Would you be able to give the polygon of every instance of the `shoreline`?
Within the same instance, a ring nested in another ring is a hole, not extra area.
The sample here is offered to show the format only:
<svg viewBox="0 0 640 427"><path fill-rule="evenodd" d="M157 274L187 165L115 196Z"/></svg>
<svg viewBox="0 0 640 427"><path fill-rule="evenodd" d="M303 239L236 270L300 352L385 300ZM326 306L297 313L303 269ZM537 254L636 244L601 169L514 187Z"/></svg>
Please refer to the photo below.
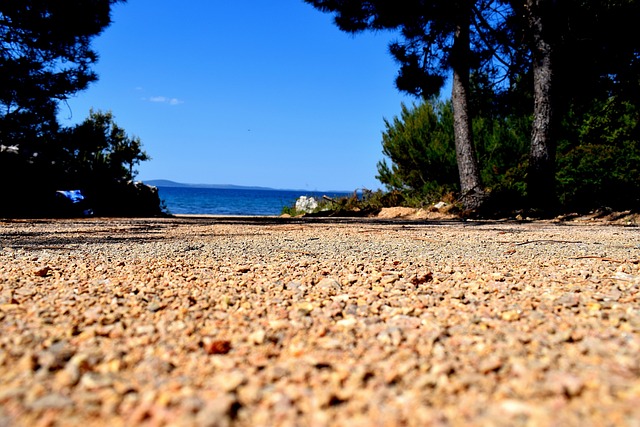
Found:
<svg viewBox="0 0 640 427"><path fill-rule="evenodd" d="M632 425L640 419L640 234L637 227L585 220L581 222L450 221L367 218L173 217L155 219L3 220L0 230L0 411L0 425L62 424L67 425L363 425Z"/></svg>
<svg viewBox="0 0 640 427"><path fill-rule="evenodd" d="M526 218L492 218L466 219L454 214L433 209L427 209L396 207L382 208L378 214L371 216L306 216L292 217L286 214L276 215L228 215L206 214L172 214L171 217L180 218L228 218L272 218L307 220L321 218L340 220L345 218L369 220L382 219L394 219L412 221L443 221L460 222L475 221L488 223L492 222L501 223L507 222L522 223L548 223L581 224L585 223L630 226L640 226L640 214L630 210L622 211L601 211L597 210L590 213L579 214L575 213L566 213L553 218L544 219Z"/></svg>

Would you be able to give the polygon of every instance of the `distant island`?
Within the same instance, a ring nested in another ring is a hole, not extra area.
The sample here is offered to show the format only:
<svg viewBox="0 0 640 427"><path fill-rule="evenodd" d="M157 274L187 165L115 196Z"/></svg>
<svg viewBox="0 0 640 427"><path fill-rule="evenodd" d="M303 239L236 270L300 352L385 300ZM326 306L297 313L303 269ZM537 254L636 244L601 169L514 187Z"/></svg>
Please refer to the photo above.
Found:
<svg viewBox="0 0 640 427"><path fill-rule="evenodd" d="M158 179L156 180L149 180L143 181L145 184L157 187L189 188L200 188L223 189L233 189L256 190L278 190L273 188L268 187L252 186L245 186L226 184L197 184L181 183L163 179Z"/></svg>
<svg viewBox="0 0 640 427"><path fill-rule="evenodd" d="M164 179L156 179L154 180L143 180L143 183L148 185L157 187L186 188L197 188L220 189L252 190L279 191L288 191L306 193L310 192L315 193L350 194L354 191L336 190L320 190L298 189L287 189L256 186L245 186L229 184L201 184L181 183ZM361 193L361 190L356 190L356 192Z"/></svg>

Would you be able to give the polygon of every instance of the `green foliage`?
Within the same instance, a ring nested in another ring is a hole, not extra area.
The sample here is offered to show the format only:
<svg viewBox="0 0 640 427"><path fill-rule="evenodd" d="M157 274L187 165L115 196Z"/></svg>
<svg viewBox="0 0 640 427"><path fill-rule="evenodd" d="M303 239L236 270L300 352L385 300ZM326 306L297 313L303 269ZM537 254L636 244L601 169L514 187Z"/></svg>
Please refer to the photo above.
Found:
<svg viewBox="0 0 640 427"><path fill-rule="evenodd" d="M557 181L560 200L566 208L581 210L607 206L616 209L640 208L640 111L636 105L626 101L622 101L616 97L610 97L603 101L594 101L584 114L568 116L565 125L567 138L559 145Z"/></svg>
<svg viewBox="0 0 640 427"><path fill-rule="evenodd" d="M281 214L285 215L289 215L293 217L301 215L301 213L297 211L294 206L290 206L286 205L282 208Z"/></svg>
<svg viewBox="0 0 640 427"><path fill-rule="evenodd" d="M56 117L59 102L84 89L98 77L90 68L97 60L97 53L91 49L91 41L111 23L111 6L122 0L2 0L0 4L0 119L0 183L4 186L0 214L14 216L37 216L54 214L55 190L80 189L92 198L91 206L105 214L150 212L159 207L156 194L147 188L128 183L135 175L134 167L142 161L149 159L139 138L127 136L123 129L114 124L112 113L91 112L89 118L72 129L61 129Z"/></svg>
<svg viewBox="0 0 640 427"><path fill-rule="evenodd" d="M150 158L142 149L141 140L137 137L129 137L124 130L116 124L112 112L90 111L90 116L80 124L68 130L62 146L67 159L65 175L77 185L98 180L128 181L134 179L136 172L134 166Z"/></svg>
<svg viewBox="0 0 640 427"><path fill-rule="evenodd" d="M0 4L0 129L0 182L3 187L3 200L0 206L0 215L41 216L55 213L55 190L80 189L92 197L91 207L103 207L102 213L117 213L115 206L120 206L120 212L146 211L136 201L151 207L158 195L148 189L128 183L135 175L134 167L142 161L149 159L139 138L127 136L123 129L114 124L112 113L91 112L89 118L72 129L61 129L56 117L59 102L84 89L98 77L91 69L99 57L91 47L91 41L111 23L111 6L122 0L3 0Z"/></svg>
<svg viewBox="0 0 640 427"><path fill-rule="evenodd" d="M89 117L76 126L48 133L46 139L42 134L34 145L19 144L9 145L0 144L0 179L4 186L4 203L0 208L0 215L35 215L56 214L49 209L55 204L53 198L57 190L80 189L90 199L89 203L97 214L117 215L121 213L145 210L151 212L153 208L135 206L140 203L156 204L155 197L145 190L130 183L136 173L134 166L149 159L139 138L128 136L124 129L117 125L111 112L91 111Z"/></svg>
<svg viewBox="0 0 640 427"><path fill-rule="evenodd" d="M65 188L75 188L82 189L90 200L90 204L96 213L102 215L127 215L148 213L153 214L154 210L159 211L160 207L156 195L151 194L145 188L131 183L135 175L134 165L150 158L142 149L140 138L128 136L124 129L116 124L112 112L91 111L89 117L79 124L61 133L59 145L62 157L60 164L61 171L59 175Z"/></svg>
<svg viewBox="0 0 640 427"><path fill-rule="evenodd" d="M369 30L391 29L398 32L398 39L390 45L390 52L400 66L396 86L405 92L425 96L437 95L450 69L484 75L487 82L477 86L472 76L469 96L472 100L473 132L483 181L493 192L514 200L526 195L529 203L544 208L555 208L556 195L565 206L584 206L599 203L621 204L637 201L637 119L626 120L624 110L613 116L595 106L587 112L594 100L614 98L619 106L625 97L634 107L639 97L640 58L637 39L632 32L640 12L640 2L634 0L554 1L501 1L495 2L417 1L392 2L385 0L360 2L349 0L304 0L320 11L334 14L334 22L342 30L353 33ZM441 131L435 110L412 114L404 107L400 118L386 125L383 150L387 158L378 164L378 178L389 188L411 193L435 194L458 185L449 172L451 148L438 147ZM533 103L533 69L540 78L549 78L544 84L538 84ZM457 56L456 39L470 45L462 56ZM498 100L505 108L492 106L497 90L505 94ZM422 122L426 137L422 136L414 122ZM470 29L470 43L459 36ZM530 134L535 149L527 149ZM470 10L473 17L470 28L468 19ZM559 185L554 188L554 171ZM620 135L632 130L633 136ZM531 113L538 114L534 123ZM558 164L554 163L557 148ZM528 194L524 191L528 180Z"/></svg>
<svg viewBox="0 0 640 427"><path fill-rule="evenodd" d="M374 191L363 189L361 192L355 191L349 196L328 200L323 198L318 207L318 212L338 216L364 216L375 213L384 207L389 206L389 199L394 197L395 192L385 193L381 191Z"/></svg>
<svg viewBox="0 0 640 427"><path fill-rule="evenodd" d="M524 173L526 166L526 160L529 144L529 132L531 120L529 116L514 116L510 115L505 117L499 116L493 118L477 117L473 119L473 130L477 148L483 181L492 192L506 192L522 196L525 190Z"/></svg>
<svg viewBox="0 0 640 427"><path fill-rule="evenodd" d="M562 128L563 139L559 144L557 157L556 190L563 209L586 210L605 206L617 209L640 208L640 109L635 103L612 95L604 100L593 100L588 107L581 105L565 118ZM456 187L453 131L450 121L450 104L436 101L431 101L409 109L402 105L402 114L391 122L385 121L386 129L383 135L383 151L387 158L378 164L378 179L390 190L403 194L402 205L413 206L438 200ZM531 117L522 115L492 115L486 114L473 120L473 128L482 176L492 195L490 209L501 211L524 207L528 141Z"/></svg>
<svg viewBox="0 0 640 427"><path fill-rule="evenodd" d="M458 178L456 164L452 109L451 102L432 100L410 109L403 105L401 115L390 122L385 120L386 130L383 134L382 146L386 159L378 163L378 178L388 189L402 192L406 203L415 206L420 203L430 203L440 200L448 194L458 190ZM528 131L530 119L526 117L475 117L472 128L477 151L480 161L482 178L494 195L507 194L514 201L522 197L524 189L523 177L528 140Z"/></svg>
<svg viewBox="0 0 640 427"><path fill-rule="evenodd" d="M22 143L35 142L31 138L44 125L50 125L56 121L55 116L58 101L66 99L72 94L84 89L98 78L90 68L97 60L97 55L90 47L91 40L102 32L111 22L111 6L118 0L96 0L92 1L72 0L47 1L43 0L3 0L0 4L0 100L0 142ZM26 139L25 131L33 135Z"/></svg>
<svg viewBox="0 0 640 427"><path fill-rule="evenodd" d="M451 104L435 101L425 102L410 109L402 104L400 117L396 117L390 122L385 119L385 129L382 140L383 152L391 162L390 166L385 159L378 163L378 174L376 178L389 189L423 193L429 195L439 192L444 188L451 190L456 188L458 184L453 127L453 118Z"/></svg>

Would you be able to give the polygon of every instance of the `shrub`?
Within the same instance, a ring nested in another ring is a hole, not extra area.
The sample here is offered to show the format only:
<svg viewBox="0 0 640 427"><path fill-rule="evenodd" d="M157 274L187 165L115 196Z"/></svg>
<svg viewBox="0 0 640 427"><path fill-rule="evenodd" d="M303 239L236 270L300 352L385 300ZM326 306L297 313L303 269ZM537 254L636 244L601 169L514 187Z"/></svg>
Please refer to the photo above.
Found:
<svg viewBox="0 0 640 427"><path fill-rule="evenodd" d="M604 101L596 101L588 111L579 117L571 116L572 123L567 123L567 137L559 146L557 162L557 189L560 201L566 209L586 210L605 206L616 209L640 208L640 113L637 107L629 102L611 97Z"/></svg>

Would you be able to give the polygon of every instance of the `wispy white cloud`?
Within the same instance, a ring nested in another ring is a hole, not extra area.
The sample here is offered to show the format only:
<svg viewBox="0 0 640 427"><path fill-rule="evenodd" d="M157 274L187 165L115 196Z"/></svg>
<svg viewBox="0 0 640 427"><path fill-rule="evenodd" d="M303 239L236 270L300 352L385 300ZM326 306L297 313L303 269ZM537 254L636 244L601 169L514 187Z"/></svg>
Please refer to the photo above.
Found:
<svg viewBox="0 0 640 427"><path fill-rule="evenodd" d="M185 102L177 98L171 98L163 96L154 96L147 99L149 102L158 103L163 103L168 104L174 106L179 105L184 103Z"/></svg>

